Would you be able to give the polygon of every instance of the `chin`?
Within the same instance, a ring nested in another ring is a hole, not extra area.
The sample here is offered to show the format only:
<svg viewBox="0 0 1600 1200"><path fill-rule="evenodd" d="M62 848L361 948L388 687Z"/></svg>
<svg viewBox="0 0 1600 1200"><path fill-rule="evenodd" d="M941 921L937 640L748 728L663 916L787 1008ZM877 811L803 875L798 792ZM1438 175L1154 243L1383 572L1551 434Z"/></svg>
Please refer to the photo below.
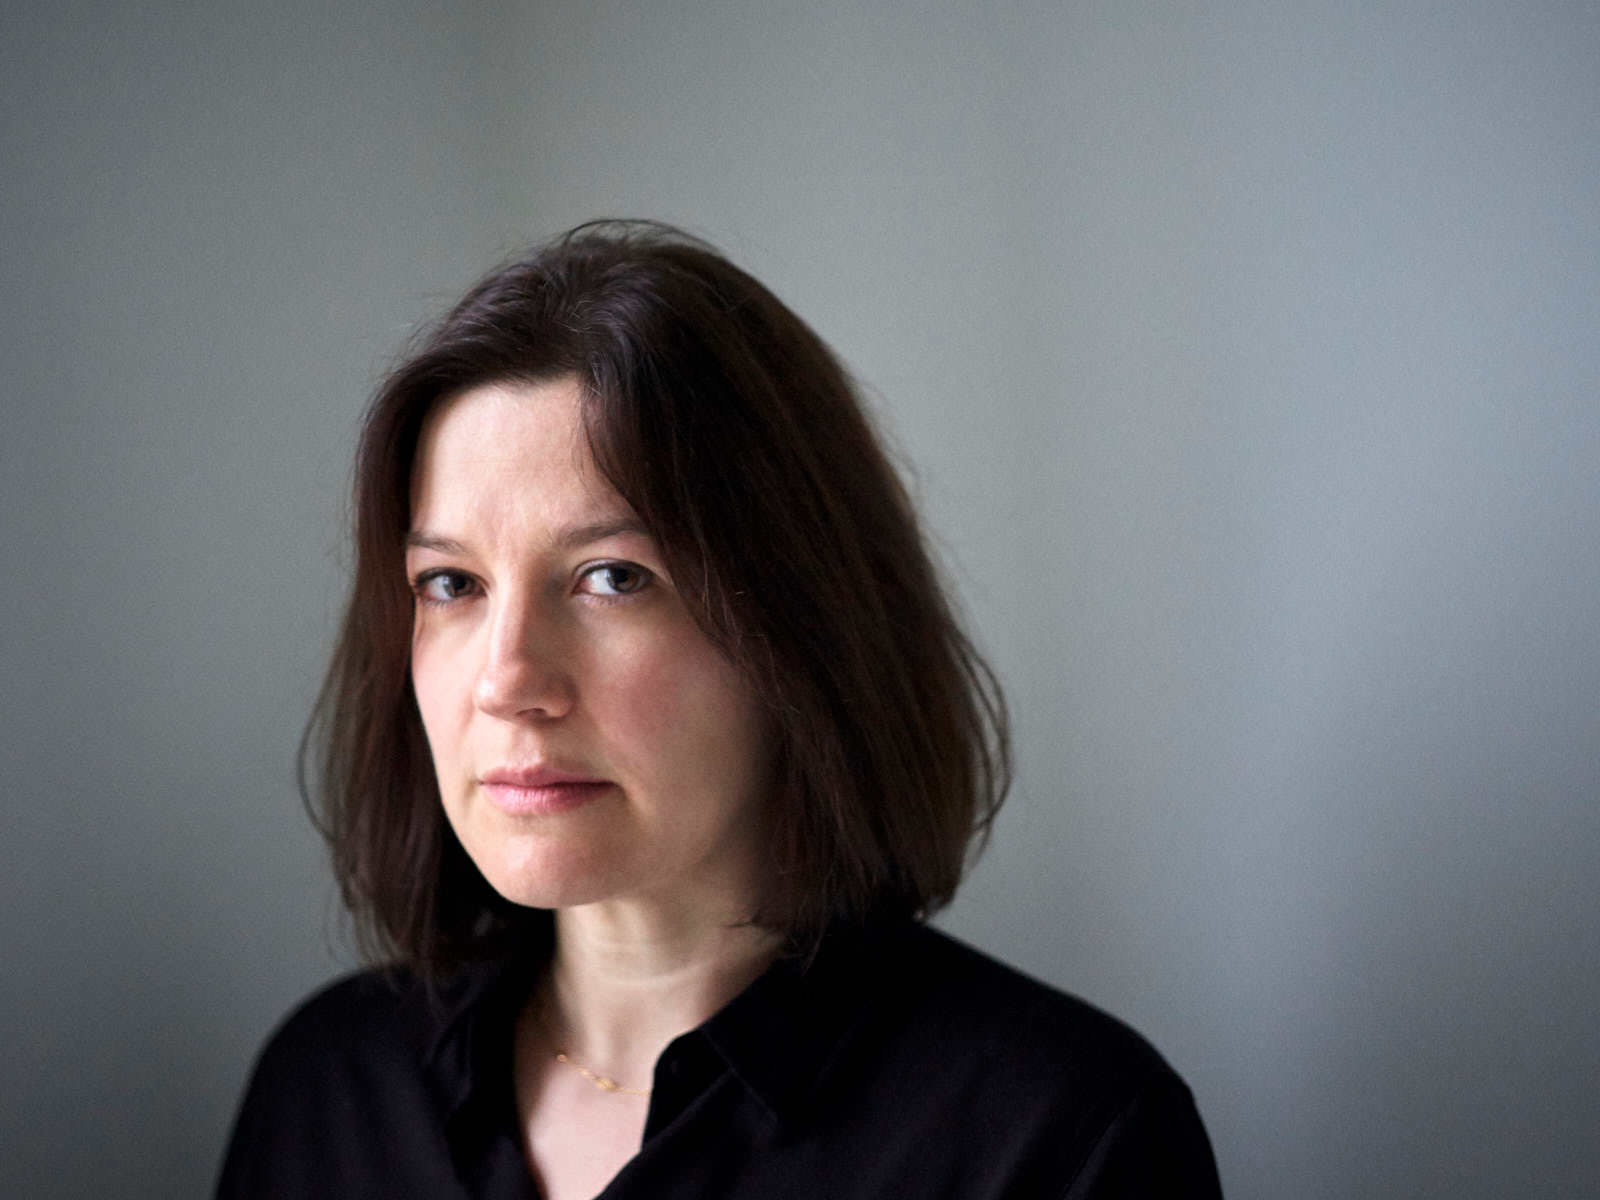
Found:
<svg viewBox="0 0 1600 1200"><path fill-rule="evenodd" d="M616 896L615 889L594 886L592 881L572 881L568 883L546 879L530 880L519 878L500 880L489 878L490 884L503 899L522 907L554 910L584 906Z"/></svg>
<svg viewBox="0 0 1600 1200"><path fill-rule="evenodd" d="M621 890L617 872L592 855L579 852L574 848L557 846L521 847L521 852L507 853L508 847L498 846L478 851L467 845L468 853L490 886L507 901L525 907L555 909L588 904L611 897Z"/></svg>

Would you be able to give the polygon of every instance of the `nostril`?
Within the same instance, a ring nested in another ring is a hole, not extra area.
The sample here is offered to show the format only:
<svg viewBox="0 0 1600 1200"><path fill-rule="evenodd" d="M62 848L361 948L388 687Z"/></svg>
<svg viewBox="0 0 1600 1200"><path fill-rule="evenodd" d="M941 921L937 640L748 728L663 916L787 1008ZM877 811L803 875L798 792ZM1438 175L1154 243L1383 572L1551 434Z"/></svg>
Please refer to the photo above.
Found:
<svg viewBox="0 0 1600 1200"><path fill-rule="evenodd" d="M478 680L475 692L476 705L486 713L511 720L528 715L548 717L563 714L571 708L574 691L572 682L564 670L551 660L536 660L525 654L514 658L493 660L486 665Z"/></svg>

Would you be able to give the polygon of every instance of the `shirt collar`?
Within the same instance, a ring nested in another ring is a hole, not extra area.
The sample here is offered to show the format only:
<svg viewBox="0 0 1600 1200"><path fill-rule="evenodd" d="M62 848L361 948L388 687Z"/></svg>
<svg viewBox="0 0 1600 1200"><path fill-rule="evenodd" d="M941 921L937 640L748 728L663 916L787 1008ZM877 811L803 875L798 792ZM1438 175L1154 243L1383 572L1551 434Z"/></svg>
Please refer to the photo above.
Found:
<svg viewBox="0 0 1600 1200"><path fill-rule="evenodd" d="M775 1118L785 1123L804 1119L810 1098L831 1067L851 1028L865 1015L911 923L893 922L869 927L836 926L825 935L815 956L784 956L719 1012L674 1043L696 1042L708 1046ZM537 938L528 951L512 957L463 969L428 997L431 1033L423 1042L423 1059L451 1122L468 1104L500 1104L509 1085L514 1019L550 953L548 938Z"/></svg>
<svg viewBox="0 0 1600 1200"><path fill-rule="evenodd" d="M861 928L835 926L826 936L814 957L780 958L753 984L698 1029L701 1034L734 1073L779 1121L786 1123L804 1120L812 1095L833 1066L851 1028L867 1014L893 948L903 935L902 924Z"/></svg>
<svg viewBox="0 0 1600 1200"><path fill-rule="evenodd" d="M515 1019L530 992L534 979L547 961L551 946L548 930L535 929L525 950L502 958L461 968L434 989L421 989L419 1001L428 1007L421 1059L444 1106L448 1122L471 1100L488 1099L495 1103L511 1084L510 1067Z"/></svg>

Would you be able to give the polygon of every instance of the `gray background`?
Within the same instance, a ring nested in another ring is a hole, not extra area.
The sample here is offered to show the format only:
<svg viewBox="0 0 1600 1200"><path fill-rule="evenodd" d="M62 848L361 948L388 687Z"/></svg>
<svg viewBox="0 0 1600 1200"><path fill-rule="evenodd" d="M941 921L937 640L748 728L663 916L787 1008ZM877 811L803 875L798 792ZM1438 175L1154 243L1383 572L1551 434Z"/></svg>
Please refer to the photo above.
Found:
<svg viewBox="0 0 1600 1200"><path fill-rule="evenodd" d="M865 379L1017 714L1021 778L993 845L946 924L1025 969L1117 1011L1149 1034L1195 1086L1231 1197L1574 1196L1600 1190L1600 756L1600 321L1600 8L1589 4L642 4L8 4L0 23L4 419L0 427L2 865L0 872L0 1191L26 1197L203 1194L255 1048L288 1005L348 962L325 868L292 789L292 751L327 647L341 586L342 498L355 421L371 385L408 330L508 250L596 214L662 216L712 237L810 319Z"/></svg>

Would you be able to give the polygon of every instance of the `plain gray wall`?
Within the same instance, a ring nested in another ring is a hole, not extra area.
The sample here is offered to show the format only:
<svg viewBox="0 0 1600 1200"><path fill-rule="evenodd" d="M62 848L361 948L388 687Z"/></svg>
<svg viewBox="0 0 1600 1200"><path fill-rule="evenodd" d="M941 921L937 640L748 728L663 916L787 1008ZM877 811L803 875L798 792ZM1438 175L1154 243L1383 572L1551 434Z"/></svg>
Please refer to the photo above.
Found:
<svg viewBox="0 0 1600 1200"><path fill-rule="evenodd" d="M866 383L1017 715L1019 782L990 849L945 924L1033 973L1115 1010L1151 1035L1195 1087L1231 1197L1570 1196L1600 1191L1600 300L1600 9L1591 4L647 4L441 5L10 5L0 23L4 421L0 424L4 819L0 1189L19 1196L192 1196L208 1188L251 1054L294 1000L349 962L322 859L292 790L292 753L340 603L342 498L356 415L405 333L508 250L593 215L658 215L710 236L810 318Z"/></svg>

